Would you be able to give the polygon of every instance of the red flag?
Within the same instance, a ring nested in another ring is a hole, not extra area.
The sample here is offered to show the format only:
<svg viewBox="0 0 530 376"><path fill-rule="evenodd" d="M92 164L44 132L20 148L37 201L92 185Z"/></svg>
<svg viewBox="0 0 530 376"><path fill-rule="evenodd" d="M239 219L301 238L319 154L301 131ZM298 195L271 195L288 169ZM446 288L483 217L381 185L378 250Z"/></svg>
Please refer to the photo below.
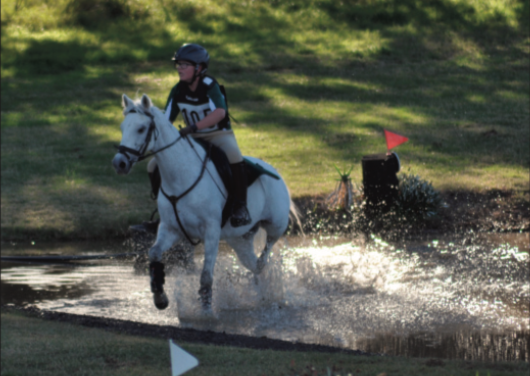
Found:
<svg viewBox="0 0 530 376"><path fill-rule="evenodd" d="M409 140L408 139L408 138L404 136L385 130L384 129L387 146L388 151L389 150Z"/></svg>

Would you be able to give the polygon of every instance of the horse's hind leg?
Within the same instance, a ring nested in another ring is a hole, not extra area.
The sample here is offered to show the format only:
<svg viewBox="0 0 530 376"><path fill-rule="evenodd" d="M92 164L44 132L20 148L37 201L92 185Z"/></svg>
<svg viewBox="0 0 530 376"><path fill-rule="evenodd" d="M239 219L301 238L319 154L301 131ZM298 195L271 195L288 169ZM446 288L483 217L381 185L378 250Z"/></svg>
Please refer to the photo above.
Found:
<svg viewBox="0 0 530 376"><path fill-rule="evenodd" d="M257 269L257 265L258 259L254 251L254 236L246 236L246 235L242 237L227 239L228 244L233 248L237 255L239 260L243 265L245 267L253 273L256 274L258 273Z"/></svg>
<svg viewBox="0 0 530 376"><path fill-rule="evenodd" d="M267 238L265 248L263 249L259 258L256 255L254 251L254 236L256 232L254 231L246 234L242 237L238 238L227 239L227 241L237 254L240 261L246 268L256 275L260 274L268 261L271 249L278 239L280 237L276 237L267 235Z"/></svg>
<svg viewBox="0 0 530 376"><path fill-rule="evenodd" d="M287 221L283 220L283 221L278 220L277 222L262 221L262 226L267 234L265 247L264 247L258 260L256 268L257 270L256 274L261 273L263 269L267 264L269 260L271 250L275 244L285 231L287 227Z"/></svg>
<svg viewBox="0 0 530 376"><path fill-rule="evenodd" d="M265 246L261 253L261 254L257 261L256 270L256 274L258 274L262 272L264 268L267 264L269 260L271 250L279 238L280 237L275 237L267 235L267 237Z"/></svg>
<svg viewBox="0 0 530 376"><path fill-rule="evenodd" d="M156 241L149 251L149 256L150 264L149 268L151 281L151 292L152 290L155 306L159 309L166 309L169 303L167 296L164 291L163 286L165 282L165 278L164 265L161 261L163 253L171 247L177 239L177 235L173 232L169 231L163 223L160 223Z"/></svg>

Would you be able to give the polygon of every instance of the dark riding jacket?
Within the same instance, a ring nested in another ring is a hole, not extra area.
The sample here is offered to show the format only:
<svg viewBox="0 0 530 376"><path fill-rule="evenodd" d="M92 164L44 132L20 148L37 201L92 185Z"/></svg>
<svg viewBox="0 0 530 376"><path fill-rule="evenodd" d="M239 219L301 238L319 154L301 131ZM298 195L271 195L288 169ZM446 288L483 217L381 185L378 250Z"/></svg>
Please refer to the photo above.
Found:
<svg viewBox="0 0 530 376"><path fill-rule="evenodd" d="M169 95L166 106L166 117L173 123L180 112L182 112L182 116L186 125L199 122L211 112L218 108L223 108L228 113L226 99L221 90L220 86L214 78L210 76L205 76L200 78L196 91L192 92L187 83L181 82L177 83L172 89ZM230 121L227 115L221 122L205 129L199 130L198 133L207 133L223 129L231 129Z"/></svg>

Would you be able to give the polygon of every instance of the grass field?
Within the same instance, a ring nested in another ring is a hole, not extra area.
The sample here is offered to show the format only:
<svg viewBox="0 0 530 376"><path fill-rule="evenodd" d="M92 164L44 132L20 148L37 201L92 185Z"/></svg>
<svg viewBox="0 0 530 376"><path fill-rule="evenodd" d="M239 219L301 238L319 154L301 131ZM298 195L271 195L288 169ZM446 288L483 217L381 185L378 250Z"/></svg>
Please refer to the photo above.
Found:
<svg viewBox="0 0 530 376"><path fill-rule="evenodd" d="M183 42L197 42L207 47L212 57L210 73L227 87L231 114L239 121L233 125L243 153L267 160L281 171L294 197L331 193L338 177L334 166L352 170L353 183L362 183L361 156L385 151L384 128L406 135L411 141L397 148L404 170L431 181L436 189L494 190L528 191L530 166L529 1L511 0L468 1L464 0L382 0L348 1L316 0L268 1L86 0L72 1L2 0L1 73L1 217L2 239L103 238L122 235L130 224L145 220L155 206L148 198L149 187L143 162L127 177L117 177L109 163L115 151L111 145L119 143L121 115L120 99L122 92L132 97L147 93L158 107L164 107L168 92L178 79L169 59Z"/></svg>
<svg viewBox="0 0 530 376"><path fill-rule="evenodd" d="M29 375L99 375L170 375L169 345L166 340L133 336L84 327L27 317L18 313L2 312L1 327L2 356L1 360L2 376ZM421 376L425 375L442 376L515 376L528 374L529 366L526 362L503 363L490 363L454 360L433 361L428 359L398 357L358 356L343 354L312 353L262 350L253 350L230 347L177 343L186 351L198 358L200 365L185 375L223 375L270 376L277 375L344 376L348 375L363 376Z"/></svg>

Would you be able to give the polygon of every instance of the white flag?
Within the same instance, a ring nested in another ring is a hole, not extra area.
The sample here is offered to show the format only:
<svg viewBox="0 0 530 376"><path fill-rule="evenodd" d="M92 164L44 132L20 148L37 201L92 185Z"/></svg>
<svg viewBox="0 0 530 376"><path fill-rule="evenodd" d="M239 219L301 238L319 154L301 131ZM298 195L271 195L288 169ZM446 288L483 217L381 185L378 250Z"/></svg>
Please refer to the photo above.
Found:
<svg viewBox="0 0 530 376"><path fill-rule="evenodd" d="M182 375L199 364L198 360L190 354L185 351L175 344L171 338L169 341L170 349L172 376L177 376Z"/></svg>

